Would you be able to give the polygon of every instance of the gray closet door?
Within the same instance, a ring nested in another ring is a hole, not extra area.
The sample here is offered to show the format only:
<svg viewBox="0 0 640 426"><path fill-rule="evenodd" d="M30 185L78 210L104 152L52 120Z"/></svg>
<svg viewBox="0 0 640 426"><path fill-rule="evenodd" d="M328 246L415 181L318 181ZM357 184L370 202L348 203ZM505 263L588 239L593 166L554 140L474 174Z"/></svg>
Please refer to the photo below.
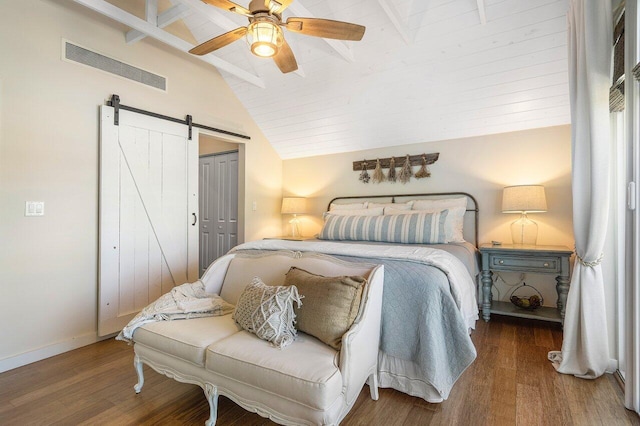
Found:
<svg viewBox="0 0 640 426"><path fill-rule="evenodd" d="M238 151L223 154L200 157L199 173L200 197L200 277L213 261L227 253L231 248L237 245L238 207Z"/></svg>

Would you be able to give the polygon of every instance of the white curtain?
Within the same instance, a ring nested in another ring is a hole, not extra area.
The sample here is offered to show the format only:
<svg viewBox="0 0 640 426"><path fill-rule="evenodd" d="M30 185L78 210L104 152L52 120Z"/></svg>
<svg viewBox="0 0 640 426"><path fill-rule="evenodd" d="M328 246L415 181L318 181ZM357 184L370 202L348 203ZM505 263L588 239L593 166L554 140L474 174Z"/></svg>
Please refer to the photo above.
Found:
<svg viewBox="0 0 640 426"><path fill-rule="evenodd" d="M559 372L586 378L597 378L611 367L606 320L603 277L601 263L607 227L609 204L610 142L609 89L611 84L612 14L610 1L570 0L568 15L569 72L572 134L572 172L573 218L576 253L576 260L566 306L562 352L549 352L549 358Z"/></svg>

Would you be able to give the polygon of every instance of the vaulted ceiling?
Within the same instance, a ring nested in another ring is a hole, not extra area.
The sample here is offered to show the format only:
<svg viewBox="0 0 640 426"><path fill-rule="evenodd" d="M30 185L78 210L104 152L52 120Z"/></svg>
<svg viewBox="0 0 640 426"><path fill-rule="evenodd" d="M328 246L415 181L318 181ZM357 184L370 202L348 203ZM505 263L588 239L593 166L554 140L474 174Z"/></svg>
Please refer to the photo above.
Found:
<svg viewBox="0 0 640 426"><path fill-rule="evenodd" d="M245 40L240 40L201 58L217 68L281 157L285 159L506 132L570 123L567 67L566 0L295 0L283 14L283 20L291 16L323 18L356 23L367 27L362 41L349 42L310 37L285 30L285 36L298 61L299 71L283 75L272 60L252 56ZM247 24L245 17L206 4L199 0L74 0L133 28L126 34L128 42L136 42L144 36L154 37L183 52L211 38ZM248 6L249 0L236 0L242 6Z"/></svg>

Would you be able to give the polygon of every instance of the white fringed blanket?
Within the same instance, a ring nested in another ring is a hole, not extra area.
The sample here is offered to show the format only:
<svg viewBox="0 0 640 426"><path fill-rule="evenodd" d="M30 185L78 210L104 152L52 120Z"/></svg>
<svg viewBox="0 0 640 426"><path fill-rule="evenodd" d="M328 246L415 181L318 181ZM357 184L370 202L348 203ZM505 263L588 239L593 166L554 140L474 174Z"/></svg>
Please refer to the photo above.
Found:
<svg viewBox="0 0 640 426"><path fill-rule="evenodd" d="M193 283L186 283L174 288L146 307L131 320L115 339L131 343L133 334L136 329L144 324L152 322L226 315L233 311L234 305L227 303L220 296L206 293L204 283L199 280Z"/></svg>

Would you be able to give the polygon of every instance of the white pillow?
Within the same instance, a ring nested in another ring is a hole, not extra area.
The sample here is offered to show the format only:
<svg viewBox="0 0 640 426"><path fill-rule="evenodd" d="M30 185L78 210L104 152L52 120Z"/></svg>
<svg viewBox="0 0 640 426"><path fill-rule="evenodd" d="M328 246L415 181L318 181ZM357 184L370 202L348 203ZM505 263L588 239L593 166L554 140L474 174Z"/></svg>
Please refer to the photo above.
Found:
<svg viewBox="0 0 640 426"><path fill-rule="evenodd" d="M359 203L353 203L343 204L331 203L330 207L330 211L341 210L366 209L368 204L367 202L363 202Z"/></svg>
<svg viewBox="0 0 640 426"><path fill-rule="evenodd" d="M398 209L390 207L388 207L384 209L384 214L387 215L411 214L418 214L423 212L424 211L412 210L402 209Z"/></svg>
<svg viewBox="0 0 640 426"><path fill-rule="evenodd" d="M333 210L329 212L325 213L325 215L350 216L376 216L383 215L384 209L382 206L377 208L368 209L366 208L361 209L341 210Z"/></svg>
<svg viewBox="0 0 640 426"><path fill-rule="evenodd" d="M404 211L399 211L399 213L386 213L391 214L436 213L445 210L449 211L445 221L445 239L447 243L452 242L464 242L463 232L464 216L466 212L466 207L452 207L443 209L437 208L421 210L412 210L408 212Z"/></svg>
<svg viewBox="0 0 640 426"><path fill-rule="evenodd" d="M294 325L295 317L293 302L297 302L298 308L302 305L296 286L267 286L259 277L255 277L241 295L233 313L233 318L237 324L245 330L281 349L292 343L296 337L297 331Z"/></svg>
<svg viewBox="0 0 640 426"><path fill-rule="evenodd" d="M412 200L413 205L412 210L442 210L450 208L463 207L466 209L467 205L467 197L460 197L456 198L434 199Z"/></svg>
<svg viewBox="0 0 640 426"><path fill-rule="evenodd" d="M463 232L464 216L465 215L468 201L467 197L458 197L454 198L432 199L413 200L413 210L417 210L425 212L437 212L445 209L449 209L445 225L445 231L448 242L464 242Z"/></svg>
<svg viewBox="0 0 640 426"><path fill-rule="evenodd" d="M392 208L400 210L410 210L412 207L413 202L401 203L375 203L372 202L368 203L368 209L382 207L386 209L387 208Z"/></svg>

